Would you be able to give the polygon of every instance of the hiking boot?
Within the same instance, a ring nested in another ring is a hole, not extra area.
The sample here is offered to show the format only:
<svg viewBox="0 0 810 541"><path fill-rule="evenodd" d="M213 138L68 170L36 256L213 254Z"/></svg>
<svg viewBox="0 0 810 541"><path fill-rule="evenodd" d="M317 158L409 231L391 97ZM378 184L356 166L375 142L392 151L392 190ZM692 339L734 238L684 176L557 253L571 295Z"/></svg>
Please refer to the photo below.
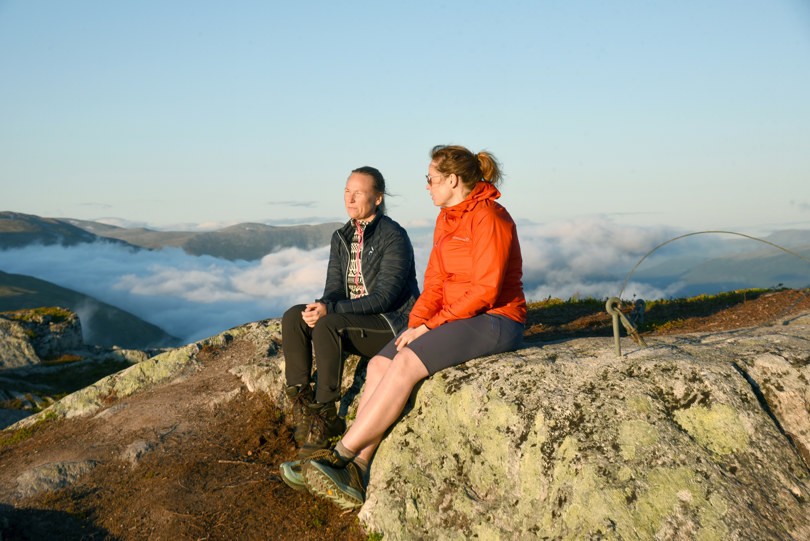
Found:
<svg viewBox="0 0 810 541"><path fill-rule="evenodd" d="M281 464L279 468L281 477L284 482L293 489L306 492L307 488L302 472L302 461L296 459L295 461L285 462Z"/></svg>
<svg viewBox="0 0 810 541"><path fill-rule="evenodd" d="M331 449L321 449L313 452L311 456L304 460L295 460L282 463L279 467L281 478L287 485L296 490L307 491L308 489L302 470L304 463L311 460L318 460L330 465L337 467L344 467L349 462L342 458Z"/></svg>
<svg viewBox="0 0 810 541"><path fill-rule="evenodd" d="M345 421L337 415L337 410L334 402L316 403L308 405L311 415L311 422L309 431L298 455L300 459L309 458L316 450L325 449L330 446L330 440L341 436L344 432L346 428Z"/></svg>
<svg viewBox="0 0 810 541"><path fill-rule="evenodd" d="M302 470L308 488L311 493L326 498L339 507L347 510L362 506L365 499L365 488L362 480L363 476L355 462L344 463L345 467L338 467L316 460L311 460L304 463Z"/></svg>
<svg viewBox="0 0 810 541"><path fill-rule="evenodd" d="M309 405L314 401L313 396L312 388L310 384L287 386L284 392L291 403L291 411L293 430L293 435L297 446L299 446L304 442L310 429L312 415Z"/></svg>

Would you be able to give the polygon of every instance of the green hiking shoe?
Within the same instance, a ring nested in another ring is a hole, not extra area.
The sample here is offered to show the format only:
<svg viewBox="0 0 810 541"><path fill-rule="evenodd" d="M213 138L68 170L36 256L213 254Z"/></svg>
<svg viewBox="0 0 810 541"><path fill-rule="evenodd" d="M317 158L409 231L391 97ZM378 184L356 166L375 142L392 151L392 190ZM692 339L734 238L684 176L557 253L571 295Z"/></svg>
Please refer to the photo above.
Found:
<svg viewBox="0 0 810 541"><path fill-rule="evenodd" d="M308 462L317 462L338 469L345 468L351 461L351 459L346 459L340 456L334 448L329 448L327 449L321 449L316 451L305 460Z"/></svg>
<svg viewBox="0 0 810 541"><path fill-rule="evenodd" d="M309 406L314 400L311 384L288 386L284 391L291 404L291 413L294 438L297 446L301 446L309 433L312 417L311 411Z"/></svg>
<svg viewBox="0 0 810 541"><path fill-rule="evenodd" d="M307 488L303 475L302 468L302 461L296 459L295 461L285 462L281 464L279 468L281 477L284 482L293 489L306 492Z"/></svg>
<svg viewBox="0 0 810 541"><path fill-rule="evenodd" d="M365 488L362 481L362 474L354 462L347 462L344 467L337 467L315 460L311 460L304 463L302 470L308 488L311 493L326 498L339 507L346 510L362 506L365 500Z"/></svg>
<svg viewBox="0 0 810 541"><path fill-rule="evenodd" d="M327 403L318 403L310 404L309 408L311 415L311 421L309 431L304 442L297 456L301 459L310 458L316 451L330 447L331 440L340 436L346 431L346 425L344 419L338 417L336 407L334 402Z"/></svg>

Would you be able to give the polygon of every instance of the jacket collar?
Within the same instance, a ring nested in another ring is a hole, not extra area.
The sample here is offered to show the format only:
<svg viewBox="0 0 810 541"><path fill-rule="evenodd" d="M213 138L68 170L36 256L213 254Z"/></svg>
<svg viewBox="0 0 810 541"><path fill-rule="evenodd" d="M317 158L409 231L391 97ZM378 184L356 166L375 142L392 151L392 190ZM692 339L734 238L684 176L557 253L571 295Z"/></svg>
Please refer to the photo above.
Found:
<svg viewBox="0 0 810 541"><path fill-rule="evenodd" d="M457 217L464 213L473 209L481 201L498 199L501 195L495 186L489 182L483 181L479 181L469 195L461 202L450 207L445 207L441 209L441 213L449 217Z"/></svg>
<svg viewBox="0 0 810 541"><path fill-rule="evenodd" d="M349 219L340 230L344 237L350 242L354 232L355 226L354 219ZM373 219L364 229L364 235L368 235L372 233L384 215L378 212Z"/></svg>

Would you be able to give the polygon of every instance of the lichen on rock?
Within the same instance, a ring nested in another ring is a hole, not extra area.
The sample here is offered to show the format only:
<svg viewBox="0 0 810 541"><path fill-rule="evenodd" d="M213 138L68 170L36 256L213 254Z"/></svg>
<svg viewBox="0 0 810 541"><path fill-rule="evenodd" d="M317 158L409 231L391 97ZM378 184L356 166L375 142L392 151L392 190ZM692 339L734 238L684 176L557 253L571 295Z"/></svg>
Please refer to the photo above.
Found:
<svg viewBox="0 0 810 541"><path fill-rule="evenodd" d="M724 404L719 404L709 408L702 406L694 406L684 410L675 411L674 416L677 423L701 445L718 454L723 455L742 450L748 445L749 436L738 416L734 409Z"/></svg>

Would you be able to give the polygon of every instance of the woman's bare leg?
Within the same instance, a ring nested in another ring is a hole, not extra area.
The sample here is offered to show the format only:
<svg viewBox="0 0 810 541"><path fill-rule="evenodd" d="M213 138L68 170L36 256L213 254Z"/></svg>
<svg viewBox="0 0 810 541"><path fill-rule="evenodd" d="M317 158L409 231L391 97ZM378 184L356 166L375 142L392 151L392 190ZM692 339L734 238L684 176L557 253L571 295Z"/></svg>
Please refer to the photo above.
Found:
<svg viewBox="0 0 810 541"><path fill-rule="evenodd" d="M357 452L359 458L370 460L384 433L401 414L413 389L417 383L429 375L427 369L415 353L407 347L401 350L388 365L372 392L364 391L356 419L341 441L346 448ZM382 368L383 362L379 362L377 368Z"/></svg>
<svg viewBox="0 0 810 541"><path fill-rule="evenodd" d="M373 394L377 386L392 362L388 357L376 356L369 360L367 367L365 385L361 394L356 415L359 415Z"/></svg>

